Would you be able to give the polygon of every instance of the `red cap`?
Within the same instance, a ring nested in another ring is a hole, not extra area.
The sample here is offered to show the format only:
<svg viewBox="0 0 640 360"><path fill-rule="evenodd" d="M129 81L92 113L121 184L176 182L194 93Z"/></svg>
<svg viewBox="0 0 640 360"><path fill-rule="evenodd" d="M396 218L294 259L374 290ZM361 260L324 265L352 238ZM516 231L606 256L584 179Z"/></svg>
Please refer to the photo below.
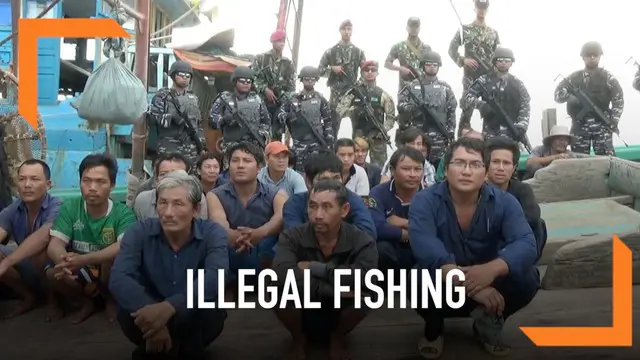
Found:
<svg viewBox="0 0 640 360"><path fill-rule="evenodd" d="M271 141L265 148L265 155L275 154L279 154L284 152L289 153L291 153L289 149L286 145L279 141Z"/></svg>
<svg viewBox="0 0 640 360"><path fill-rule="evenodd" d="M270 42L274 43L272 42L282 41L286 39L286 32L283 30L275 30L277 31L273 32L270 38Z"/></svg>
<svg viewBox="0 0 640 360"><path fill-rule="evenodd" d="M361 70L363 70L372 67L378 68L378 62L374 60L367 60L360 66Z"/></svg>

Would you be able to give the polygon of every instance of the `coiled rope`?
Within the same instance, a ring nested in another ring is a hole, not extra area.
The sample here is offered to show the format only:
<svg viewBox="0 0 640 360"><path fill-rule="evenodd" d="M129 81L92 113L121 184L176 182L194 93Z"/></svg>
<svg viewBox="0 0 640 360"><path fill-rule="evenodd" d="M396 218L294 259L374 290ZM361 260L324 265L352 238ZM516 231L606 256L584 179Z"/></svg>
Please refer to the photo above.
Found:
<svg viewBox="0 0 640 360"><path fill-rule="evenodd" d="M103 42L103 53L106 57L111 58L111 57L118 58L126 51L127 43L128 39L124 38L106 38ZM116 0L112 9L110 13L110 17L114 19L121 26L125 24L129 19L129 18L121 4L120 0Z"/></svg>

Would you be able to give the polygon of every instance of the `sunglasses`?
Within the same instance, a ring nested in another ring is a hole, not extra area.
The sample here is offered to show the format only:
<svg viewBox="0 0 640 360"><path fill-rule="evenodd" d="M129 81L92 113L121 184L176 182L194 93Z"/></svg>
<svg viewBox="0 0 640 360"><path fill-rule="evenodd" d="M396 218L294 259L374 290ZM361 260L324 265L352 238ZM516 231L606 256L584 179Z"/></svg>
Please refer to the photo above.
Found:
<svg viewBox="0 0 640 360"><path fill-rule="evenodd" d="M192 76L192 74L184 72L177 72L177 76L187 79L190 79Z"/></svg>
<svg viewBox="0 0 640 360"><path fill-rule="evenodd" d="M252 84L253 82L253 80L251 79L246 79L240 78L242 79L238 79L237 82L245 85Z"/></svg>

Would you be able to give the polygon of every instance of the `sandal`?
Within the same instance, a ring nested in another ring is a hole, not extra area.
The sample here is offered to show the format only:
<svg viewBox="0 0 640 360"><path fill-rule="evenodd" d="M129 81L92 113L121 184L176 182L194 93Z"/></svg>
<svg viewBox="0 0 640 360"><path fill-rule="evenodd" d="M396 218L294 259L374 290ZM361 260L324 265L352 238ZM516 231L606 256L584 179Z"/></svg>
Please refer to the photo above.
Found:
<svg viewBox="0 0 640 360"><path fill-rule="evenodd" d="M499 333L493 334L481 334L478 330L475 322L472 327L474 335L478 340L486 351L491 355L497 357L503 357L509 354L511 347L500 339Z"/></svg>
<svg viewBox="0 0 640 360"><path fill-rule="evenodd" d="M425 359L435 359L439 358L442 354L443 350L443 336L439 336L436 340L432 341L428 341L427 339L423 337L419 340L418 345L418 351L421 357Z"/></svg>

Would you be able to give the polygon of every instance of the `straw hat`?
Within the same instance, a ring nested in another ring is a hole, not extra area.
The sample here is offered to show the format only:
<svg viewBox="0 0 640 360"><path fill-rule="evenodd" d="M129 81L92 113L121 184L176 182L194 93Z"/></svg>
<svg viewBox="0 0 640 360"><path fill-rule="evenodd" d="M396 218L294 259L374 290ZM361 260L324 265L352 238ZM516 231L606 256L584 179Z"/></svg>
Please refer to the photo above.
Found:
<svg viewBox="0 0 640 360"><path fill-rule="evenodd" d="M549 144L553 138L558 137L565 137L569 138L570 142L571 143L572 143L576 140L575 136L571 135L569 130L568 127L561 125L554 125L550 131L549 135L543 139L543 143L545 146L549 145Z"/></svg>

